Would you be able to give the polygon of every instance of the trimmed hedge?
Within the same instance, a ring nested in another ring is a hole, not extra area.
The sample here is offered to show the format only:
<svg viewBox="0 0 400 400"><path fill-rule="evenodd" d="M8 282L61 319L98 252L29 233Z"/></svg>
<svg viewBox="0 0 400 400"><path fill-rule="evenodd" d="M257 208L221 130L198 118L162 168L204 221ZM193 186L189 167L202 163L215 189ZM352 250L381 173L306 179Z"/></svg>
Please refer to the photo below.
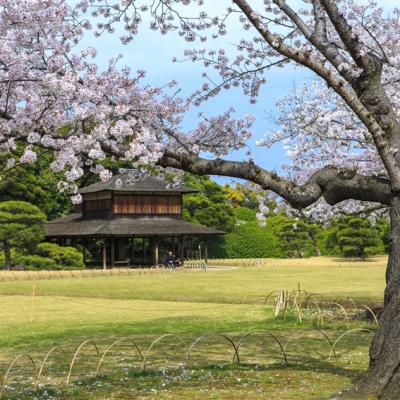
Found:
<svg viewBox="0 0 400 400"><path fill-rule="evenodd" d="M224 257L231 258L262 258L283 257L278 237L267 227L260 227L258 222L254 221L237 225L232 232L229 233L224 236L225 242L225 253Z"/></svg>
<svg viewBox="0 0 400 400"><path fill-rule="evenodd" d="M72 247L63 247L53 243L42 243L37 246L35 253L37 254L22 254L13 249L12 250L12 267L21 267L26 270L53 270L76 269L84 269L83 256L79 251ZM0 251L0 268L5 268L4 253Z"/></svg>
<svg viewBox="0 0 400 400"><path fill-rule="evenodd" d="M40 243L37 247L37 254L41 256L49 258L55 261L55 262L60 268L79 269L84 268L83 255L77 250L73 247L63 247L53 243L48 243Z"/></svg>
<svg viewBox="0 0 400 400"><path fill-rule="evenodd" d="M38 255L20 255L15 259L15 264L22 267L26 270L43 270L41 269L51 270L62 269L62 267L56 264L56 262L52 259L47 257L43 257Z"/></svg>

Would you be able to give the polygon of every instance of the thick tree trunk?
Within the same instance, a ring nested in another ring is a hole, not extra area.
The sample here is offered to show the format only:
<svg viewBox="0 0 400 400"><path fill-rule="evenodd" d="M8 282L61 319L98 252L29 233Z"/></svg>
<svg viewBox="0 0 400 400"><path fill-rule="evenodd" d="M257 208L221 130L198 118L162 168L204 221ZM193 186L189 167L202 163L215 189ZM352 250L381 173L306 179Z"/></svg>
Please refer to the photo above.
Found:
<svg viewBox="0 0 400 400"><path fill-rule="evenodd" d="M395 196L392 201L390 219L391 217L391 231L388 266L387 265L386 280L387 284L384 297L384 309L379 322L379 326L370 349L370 366L362 380L353 390L335 398L340 399L366 399L377 398L387 400L396 400L400 399L400 196Z"/></svg>
<svg viewBox="0 0 400 400"><path fill-rule="evenodd" d="M12 269L11 268L11 253L10 244L6 241L3 242L3 243L5 259L5 265L8 270Z"/></svg>

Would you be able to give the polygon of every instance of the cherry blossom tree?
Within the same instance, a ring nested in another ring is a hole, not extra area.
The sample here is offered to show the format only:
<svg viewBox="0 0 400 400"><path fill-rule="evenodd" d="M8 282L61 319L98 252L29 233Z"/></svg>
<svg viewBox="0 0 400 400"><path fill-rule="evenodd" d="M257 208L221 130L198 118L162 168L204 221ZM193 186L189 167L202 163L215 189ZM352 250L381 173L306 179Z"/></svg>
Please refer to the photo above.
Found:
<svg viewBox="0 0 400 400"><path fill-rule="evenodd" d="M71 193L74 202L80 202L75 183L86 164L105 181L111 174L100 163L107 156L128 160L135 166L152 165L203 174L223 175L240 178L256 183L266 193L273 192L294 208L314 217L327 217L342 212L389 209L391 223L391 245L386 277L385 303L379 326L370 350L370 366L363 379L352 391L336 398L361 398L373 395L388 399L397 399L400 388L400 154L399 88L400 82L400 11L396 9L389 15L372 0L265 0L261 2L241 0L226 1L226 11L214 16L202 0L83 0L73 7L64 0L0 0L0 151L9 155L8 168L36 160L39 148L53 151L56 156L51 168L65 174L59 190ZM181 129L183 115L193 106L199 105L224 90L240 87L251 102L262 101L260 90L271 68L284 68L288 63L306 68L315 74L315 82L290 93L278 103L280 131L267 133L259 144L267 147L277 141L284 141L292 161L283 177L260 166L250 157L242 161L231 161L228 156L231 151L245 147L251 135L253 116L236 119L232 108L212 118L201 115L198 126L190 131ZM89 30L95 30L98 36L113 33L116 26L123 26L126 32L121 38L128 50L145 21L149 21L150 28L164 34L175 31L187 42L196 44L184 53L183 58L204 64L204 83L187 99L178 98L173 80L164 87L152 87L141 84L145 71L133 73L127 68L118 68L118 59L111 60L106 71L100 71L94 60L95 49L77 50L81 37ZM231 19L243 30L243 39L236 43L233 57L223 49L199 49L197 44L214 39L229 41ZM25 147L21 157L16 157L16 147L22 143ZM216 155L213 159L204 157L205 152ZM261 201L261 214L268 209Z"/></svg>

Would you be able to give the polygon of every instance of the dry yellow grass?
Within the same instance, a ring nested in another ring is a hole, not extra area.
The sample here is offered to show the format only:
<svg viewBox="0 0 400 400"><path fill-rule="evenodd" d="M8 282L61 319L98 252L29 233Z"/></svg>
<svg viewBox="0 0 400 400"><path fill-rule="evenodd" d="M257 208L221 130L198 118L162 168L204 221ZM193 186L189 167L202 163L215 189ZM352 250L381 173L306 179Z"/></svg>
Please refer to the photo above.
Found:
<svg viewBox="0 0 400 400"><path fill-rule="evenodd" d="M381 301L385 284L385 257L378 257L366 262L321 257L301 260L263 260L255 266L243 260L221 260L207 271L189 270L176 272L128 271L97 272L96 276L90 277L79 271L69 272L50 279L28 280L35 277L46 278L47 272L27 274L21 279L16 271L9 280L0 281L0 375L16 354L27 350L39 361L52 346L61 345L71 352L84 340L92 337L102 350L119 337L133 337L149 342L155 337L165 333L176 333L182 335L188 343L205 332L225 331L237 339L245 332L256 330L270 330L283 339L300 336L307 330L311 339L291 343L291 351L309 358L311 353L308 345L316 345L314 352L324 354L329 350L320 337L314 337L311 329L315 327L309 319L300 324L294 319L273 319L271 309L263 305L265 297L271 290L297 288L299 283L303 289L334 299L345 296L360 299ZM326 395L351 384L351 380L367 363L367 345L370 337L347 338L340 346L341 350L352 349L352 353L344 353L343 366L351 365L354 370L337 373L330 363L318 362L314 365L320 372L315 372L307 367L303 370L302 364L283 370L279 367L267 371L230 369L213 372L207 379L212 381L212 391L202 384L203 378L209 371L198 371L184 386L172 384L165 389L163 375L135 375L124 383L127 376L112 375L86 397L91 381L81 388L74 386L65 399L88 398L97 400L109 397L114 392L118 399L132 390L143 398L154 399L153 389L155 385L162 398L208 398L236 398L240 399L259 398L261 389L273 399L305 399ZM346 328L342 320L324 327L332 338L337 337ZM265 342L256 338L249 344L250 356L254 351L250 344L267 351L269 358L271 349L265 346ZM35 297L32 322L32 291L35 283ZM247 384L246 388L237 383L237 375ZM161 356L164 346L155 356ZM226 355L224 349L217 354ZM18 376L19 370L13 375Z"/></svg>

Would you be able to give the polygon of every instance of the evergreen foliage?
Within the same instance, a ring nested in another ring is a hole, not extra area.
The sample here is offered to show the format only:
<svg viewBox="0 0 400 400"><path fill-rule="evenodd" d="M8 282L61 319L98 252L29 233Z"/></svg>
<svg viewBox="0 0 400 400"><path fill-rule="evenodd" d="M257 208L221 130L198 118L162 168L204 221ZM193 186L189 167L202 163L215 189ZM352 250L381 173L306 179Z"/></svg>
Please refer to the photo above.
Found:
<svg viewBox="0 0 400 400"><path fill-rule="evenodd" d="M54 173L50 168L50 164L54 159L49 153L43 153L34 163L28 164L21 164L9 170L1 176L0 185L0 202L16 200L28 202L34 204L47 215L48 221L69 213L72 209L72 205L68 195L60 193L58 186L58 182L61 176ZM6 169L6 157L0 157L0 170Z"/></svg>
<svg viewBox="0 0 400 400"><path fill-rule="evenodd" d="M302 220L297 221L282 214L267 216L266 227L259 226L256 215L258 204L257 198L258 192L250 186L238 184L234 186L220 185L207 176L196 176L185 173L183 183L188 186L196 189L200 192L185 195L183 202L183 218L194 223L199 223L226 232L225 236L215 237L209 244L209 256L218 258L273 257L307 257L321 254L326 255L344 256L352 254L362 254L353 257L363 257L362 252L350 248L349 241L366 243L364 255L388 252L389 228L387 221L381 220L373 228L362 218L359 226L349 226L351 219L342 219L334 223L325 230L319 225ZM52 158L45 154L32 164L19 166L10 170L0 182L0 200L30 200L52 219L71 211L71 204L67 195L61 195L57 188L58 177L48 168ZM54 244L40 244L35 251L35 245L43 239L43 228L36 227L27 235L25 230L17 229L15 235L28 236L30 240L14 239L12 235L4 235L11 238L8 248L15 246L17 252L9 251L0 236L2 249L9 252L8 265L20 265L26 268L39 268L41 258L43 268L81 268L83 264L81 253L72 248L60 247ZM129 167L121 162L114 164L106 158L107 167L118 173L119 167ZM86 174L81 178L82 186L92 183L93 174ZM275 205L274 201L269 204L270 209L274 209ZM0 231L5 231L5 227L0 227ZM5 161L0 158L0 164Z"/></svg>
<svg viewBox="0 0 400 400"><path fill-rule="evenodd" d="M225 250L227 258L263 258L282 257L283 255L280 248L279 239L268 227L260 227L258 221L252 221L240 225L236 225L232 232L225 235Z"/></svg>
<svg viewBox="0 0 400 400"><path fill-rule="evenodd" d="M190 187L197 189L199 193L188 194L183 197L183 218L189 222L202 224L209 227L226 232L230 232L234 227L235 219L233 210L226 198L226 194L222 187L217 183L213 181L207 176L197 176L185 174L184 180L184 184Z"/></svg>
<svg viewBox="0 0 400 400"><path fill-rule="evenodd" d="M288 258L297 258L308 257L318 255L313 237L316 227L313 225L308 224L304 221L286 218L283 222L280 229L279 236L281 243L282 250Z"/></svg>
<svg viewBox="0 0 400 400"><path fill-rule="evenodd" d="M36 254L29 255L18 255L15 259L16 268L21 268L25 270L52 270L61 269L53 259L47 257L43 257Z"/></svg>
<svg viewBox="0 0 400 400"><path fill-rule="evenodd" d="M349 216L340 219L334 224L325 237L325 248L333 255L338 255L346 257L356 257L364 259L372 255L385 253L386 245L384 241L388 234L388 224L384 221L380 221L375 225L371 226L370 222L367 219L354 216Z"/></svg>
<svg viewBox="0 0 400 400"><path fill-rule="evenodd" d="M383 252L383 244L377 228L371 226L368 220L357 217L349 217L339 222L337 232L337 239L342 255L346 257L358 257L364 259L368 256L381 253Z"/></svg>
<svg viewBox="0 0 400 400"><path fill-rule="evenodd" d="M256 211L253 211L255 210L244 207L240 207L238 208L234 208L234 213L236 220L236 225L240 225L244 223L257 221Z"/></svg>
<svg viewBox="0 0 400 400"><path fill-rule="evenodd" d="M40 243L37 247L37 254L43 257L47 257L55 261L57 265L61 268L68 268L79 269L84 267L83 259L83 255L76 249L74 247L60 246L54 243Z"/></svg>
<svg viewBox="0 0 400 400"><path fill-rule="evenodd" d="M48 243L44 242L37 245L36 248L28 250L21 248L17 250L15 249L11 249L11 267L13 268L27 270L40 270L44 269L53 270L78 269L84 268L83 255L76 249L72 247L65 247L52 243ZM5 264L4 252L0 256L0 268L4 268Z"/></svg>
<svg viewBox="0 0 400 400"><path fill-rule="evenodd" d="M32 250L44 237L44 224L46 220L45 214L39 210L39 208L29 203L21 201L8 201L0 203L0 242L3 247L6 268L10 269L12 264L11 251L12 246L17 249Z"/></svg>

